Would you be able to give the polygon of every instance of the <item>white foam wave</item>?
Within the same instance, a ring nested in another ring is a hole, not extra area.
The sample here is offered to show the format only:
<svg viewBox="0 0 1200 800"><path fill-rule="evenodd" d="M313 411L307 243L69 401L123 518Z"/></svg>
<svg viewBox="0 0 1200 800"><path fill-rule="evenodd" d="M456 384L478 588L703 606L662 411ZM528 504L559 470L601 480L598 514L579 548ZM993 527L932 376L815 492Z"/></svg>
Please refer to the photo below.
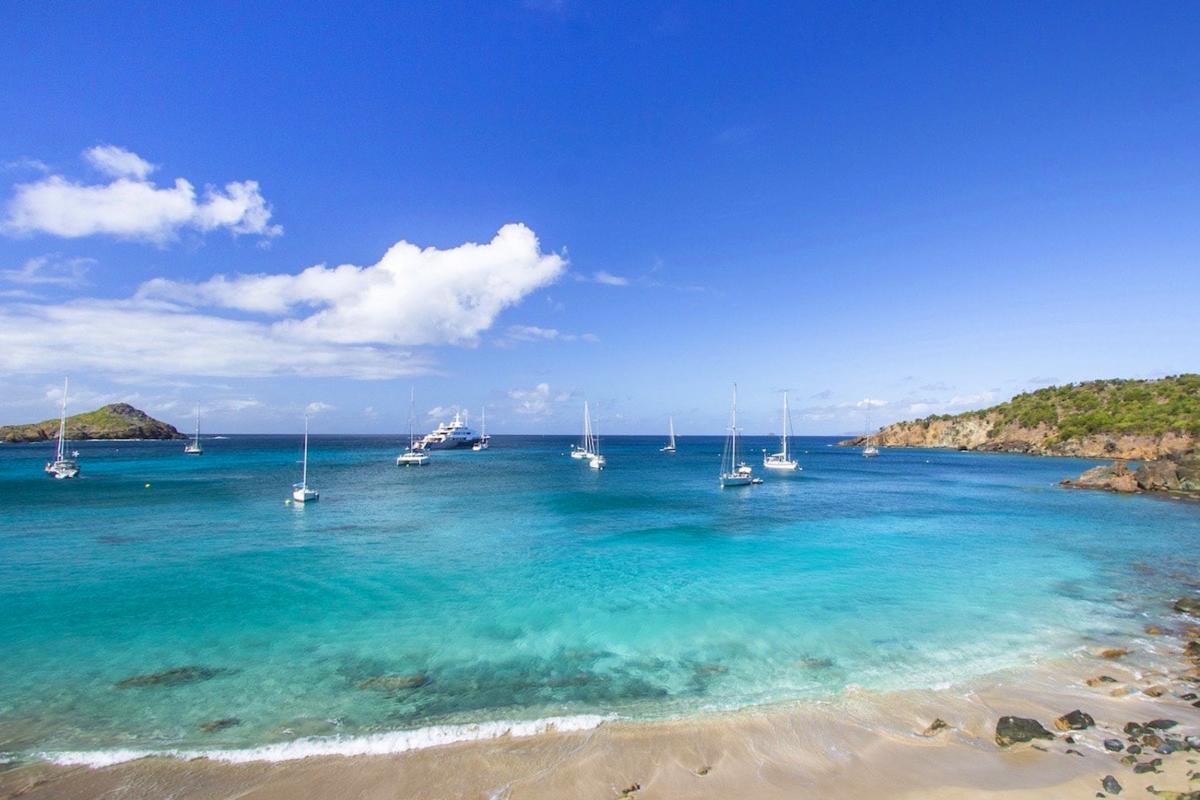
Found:
<svg viewBox="0 0 1200 800"><path fill-rule="evenodd" d="M493 739L505 736L526 737L552 732L573 732L593 729L617 717L610 715L577 715L522 721L498 721L456 725L442 725L404 731L398 731L354 737L313 737L243 749L187 750L183 749L149 750L130 749L39 753L37 757L55 764L103 767L148 757L167 757L185 760L204 758L230 763L290 761L315 756L345 756L394 754L455 743Z"/></svg>

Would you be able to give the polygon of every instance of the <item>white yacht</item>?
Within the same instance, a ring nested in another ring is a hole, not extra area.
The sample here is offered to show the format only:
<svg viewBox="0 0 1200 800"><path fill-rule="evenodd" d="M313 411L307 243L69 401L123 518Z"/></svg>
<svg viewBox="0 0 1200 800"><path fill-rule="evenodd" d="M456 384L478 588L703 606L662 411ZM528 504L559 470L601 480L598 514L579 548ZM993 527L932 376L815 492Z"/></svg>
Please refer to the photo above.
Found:
<svg viewBox="0 0 1200 800"><path fill-rule="evenodd" d="M60 412L60 422L57 447L55 460L46 464L44 471L56 479L69 479L77 477L80 471L78 463L75 459L78 455L77 451L71 453L71 458L67 458L66 443L66 412L68 381L65 377L64 382L64 388Z"/></svg>
<svg viewBox="0 0 1200 800"><path fill-rule="evenodd" d="M593 455L594 446L594 440L588 403L585 399L584 404L584 426L582 439L580 445L572 445L571 457L575 459L591 459Z"/></svg>
<svg viewBox="0 0 1200 800"><path fill-rule="evenodd" d="M409 437L409 445L406 451L397 457L396 466L426 466L430 459L424 449L418 447L413 433L414 417L415 390L410 390Z"/></svg>
<svg viewBox="0 0 1200 800"><path fill-rule="evenodd" d="M781 451L770 455L764 452L763 465L765 469L788 471L796 471L800 469L798 461L790 457L789 450L790 426L790 417L787 392L784 393L783 418L783 432L781 438Z"/></svg>
<svg viewBox="0 0 1200 800"><path fill-rule="evenodd" d="M722 457L722 463L720 477L720 484L722 488L737 486L745 486L762 480L753 477L751 467L737 461L737 440L736 409L737 389L734 383L731 410L731 420L728 437Z"/></svg>
<svg viewBox="0 0 1200 800"><path fill-rule="evenodd" d="M440 423L434 431L424 436L416 445L416 449L427 450L452 449L472 446L482 440L464 422L460 413L456 412L453 420L449 423Z"/></svg>
<svg viewBox="0 0 1200 800"><path fill-rule="evenodd" d="M669 436L667 444L664 447L660 448L660 452L667 453L676 453L676 443L675 430L673 424L673 417L669 417Z"/></svg>
<svg viewBox="0 0 1200 800"><path fill-rule="evenodd" d="M293 485L292 499L297 503L302 504L319 500L319 491L308 486L307 481L308 441L309 436L308 427L308 417L306 414L305 419L305 426L303 452L302 481Z"/></svg>
<svg viewBox="0 0 1200 800"><path fill-rule="evenodd" d="M486 406L481 410L481 424L480 439L472 446L472 450L477 452L488 449L490 445L490 438L486 432Z"/></svg>
<svg viewBox="0 0 1200 800"><path fill-rule="evenodd" d="M199 406L197 403L195 413L196 419L194 436L192 440L184 449L185 454L199 455L203 454L203 449L200 443L199 436L199 421L200 419Z"/></svg>

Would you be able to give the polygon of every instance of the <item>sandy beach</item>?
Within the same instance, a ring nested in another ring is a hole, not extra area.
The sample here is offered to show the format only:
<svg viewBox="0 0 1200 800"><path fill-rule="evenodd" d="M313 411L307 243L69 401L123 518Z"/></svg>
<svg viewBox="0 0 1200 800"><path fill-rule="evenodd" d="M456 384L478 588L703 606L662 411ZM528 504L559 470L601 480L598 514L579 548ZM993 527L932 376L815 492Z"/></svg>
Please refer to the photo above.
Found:
<svg viewBox="0 0 1200 800"><path fill-rule="evenodd" d="M379 756L329 757L235 764L206 759L147 758L102 768L41 763L16 767L0 775L0 796L65 800L88 798L368 798L679 798L1055 798L1108 796L1101 782L1110 775L1123 787L1122 796L1170 796L1200 789L1200 707L1195 706L1200 674L1184 648L1200 631L1182 616L1167 619L1133 641L1101 643L1052 664L992 675L966 686L878 695L851 687L835 700L754 709L683 720L648 722L615 721L587 731L501 738ZM995 740L997 720L1008 715L1038 720L1054 737L1000 747ZM1055 719L1078 708L1096 721L1084 730L1056 730ZM1126 724L1152 722L1165 727L1126 732ZM1177 743L1178 752L1155 753L1166 741ZM1131 758L1129 746L1142 746ZM940 718L946 727L930 728Z"/></svg>

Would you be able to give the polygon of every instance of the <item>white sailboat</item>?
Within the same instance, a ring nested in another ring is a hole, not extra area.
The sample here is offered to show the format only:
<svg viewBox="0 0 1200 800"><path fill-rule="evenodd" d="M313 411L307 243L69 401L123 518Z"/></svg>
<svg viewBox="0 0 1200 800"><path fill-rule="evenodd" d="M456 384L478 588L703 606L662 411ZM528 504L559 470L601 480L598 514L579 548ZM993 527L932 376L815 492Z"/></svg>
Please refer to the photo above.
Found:
<svg viewBox="0 0 1200 800"><path fill-rule="evenodd" d="M199 436L199 424L200 417L199 406L197 403L195 411L195 415L196 419L195 426L194 438L189 444L185 446L184 453L187 454L198 455L203 454L203 449L200 443Z"/></svg>
<svg viewBox="0 0 1200 800"><path fill-rule="evenodd" d="M879 449L867 439L861 455L866 458L871 458L879 456ZM871 436L870 416L869 411L866 417L866 435Z"/></svg>
<svg viewBox="0 0 1200 800"><path fill-rule="evenodd" d="M669 436L667 444L664 447L660 448L660 452L669 453L676 453L676 441L675 432L673 424L673 417L669 417Z"/></svg>
<svg viewBox="0 0 1200 800"><path fill-rule="evenodd" d="M66 412L68 380L65 377L63 394L60 412L60 423L55 461L46 463L44 471L56 479L69 479L77 477L80 471L78 463L75 459L78 453L73 453L71 458L67 458L66 443Z"/></svg>
<svg viewBox="0 0 1200 800"><path fill-rule="evenodd" d="M415 389L410 389L409 439L409 445L406 451L397 457L396 466L424 466L428 464L430 458L423 448L417 448L414 433L414 423Z"/></svg>
<svg viewBox="0 0 1200 800"><path fill-rule="evenodd" d="M593 432L591 443L591 456L588 463L590 468L596 470L603 470L606 466L606 457L600 453L600 438L599 438L598 430Z"/></svg>
<svg viewBox="0 0 1200 800"><path fill-rule="evenodd" d="M585 399L584 404L584 426L582 439L580 445L573 445L570 455L575 459L591 459L593 455L594 444L593 439L592 426L588 403Z"/></svg>
<svg viewBox="0 0 1200 800"><path fill-rule="evenodd" d="M764 452L763 465L765 469L789 471L796 471L800 468L798 462L790 457L789 450L790 426L790 417L787 392L785 390L783 409L783 432L781 438L781 451L770 455Z"/></svg>
<svg viewBox="0 0 1200 800"><path fill-rule="evenodd" d="M731 410L731 421L729 429L729 434L722 457L722 466L720 476L720 484L722 488L748 485L762 481L752 476L752 468L743 463L739 463L737 459L737 436L736 411L737 387L734 383Z"/></svg>
<svg viewBox="0 0 1200 800"><path fill-rule="evenodd" d="M477 452L488 449L490 445L490 438L486 432L486 405L481 412L481 423L480 440L472 446L472 450Z"/></svg>
<svg viewBox="0 0 1200 800"><path fill-rule="evenodd" d="M296 502L302 504L319 500L319 491L308 486L307 481L308 446L309 431L308 430L308 417L306 414L305 419L305 425L303 453L302 481L293 485L292 499Z"/></svg>

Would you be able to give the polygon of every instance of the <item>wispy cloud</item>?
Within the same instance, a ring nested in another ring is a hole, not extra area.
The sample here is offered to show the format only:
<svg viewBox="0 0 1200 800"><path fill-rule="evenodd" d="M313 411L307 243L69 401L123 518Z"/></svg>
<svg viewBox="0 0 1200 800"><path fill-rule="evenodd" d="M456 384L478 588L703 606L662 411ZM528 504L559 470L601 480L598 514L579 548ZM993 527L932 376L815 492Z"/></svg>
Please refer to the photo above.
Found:
<svg viewBox="0 0 1200 800"><path fill-rule="evenodd" d="M56 252L28 259L19 269L0 270L0 279L14 284L25 285L51 285L72 288L85 284L87 271L97 262L93 259L82 257L66 258Z"/></svg>
<svg viewBox="0 0 1200 800"><path fill-rule="evenodd" d="M308 403L305 409L305 413L309 415L315 415L331 411L335 409L334 405L321 401L313 401Z"/></svg>
<svg viewBox="0 0 1200 800"><path fill-rule="evenodd" d="M561 332L557 329L530 325L511 325L506 329L505 334L494 342L496 346L509 347L521 342L549 342L553 341L566 342L580 341L590 343L599 343L599 337L591 332L579 334Z"/></svg>
<svg viewBox="0 0 1200 800"><path fill-rule="evenodd" d="M542 382L530 389L511 389L508 393L509 398L513 401L513 411L518 414L535 418L542 418L550 416L555 410L556 405L569 399L569 393L561 392L556 394L552 392L549 383Z"/></svg>
<svg viewBox="0 0 1200 800"><path fill-rule="evenodd" d="M223 189L208 187L200 198L190 181L178 177L171 187L159 187L147 178L155 167L133 152L107 144L84 151L83 158L95 169L111 179L110 183L84 184L56 174L16 186L0 226L6 234L18 236L44 234L65 238L103 235L164 245L186 229L203 233L223 229L237 235L248 234L268 238L282 234L282 227L270 222L272 211L255 180L228 182Z"/></svg>

